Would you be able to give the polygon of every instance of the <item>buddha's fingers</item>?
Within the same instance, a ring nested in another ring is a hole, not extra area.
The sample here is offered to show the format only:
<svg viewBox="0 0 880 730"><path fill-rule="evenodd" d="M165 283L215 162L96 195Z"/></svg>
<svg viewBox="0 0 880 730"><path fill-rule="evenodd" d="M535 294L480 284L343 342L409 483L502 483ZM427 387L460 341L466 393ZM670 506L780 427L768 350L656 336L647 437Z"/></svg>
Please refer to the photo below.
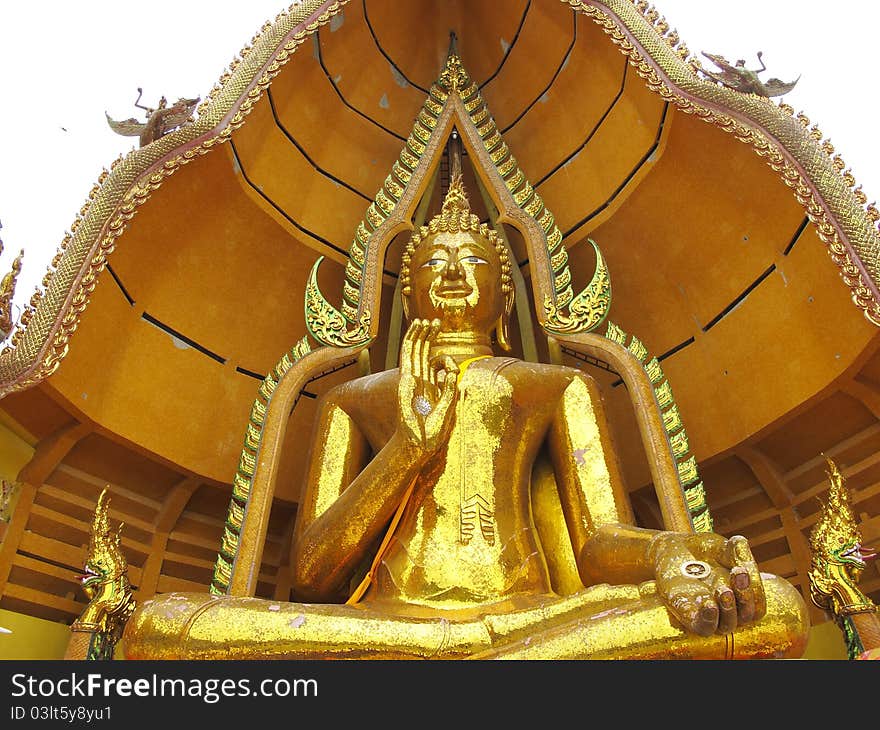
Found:
<svg viewBox="0 0 880 730"><path fill-rule="evenodd" d="M412 375L412 358L415 335L419 328L419 320L414 320L411 324L402 338L399 367L400 367L401 378Z"/></svg>
<svg viewBox="0 0 880 730"><path fill-rule="evenodd" d="M733 536L727 542L727 549L728 559L732 565L731 570L731 581L732 587L737 597L737 602L740 607L741 620L746 621L762 618L766 612L766 601L760 571L745 537L739 536ZM752 613L750 618L742 618L744 606L747 614Z"/></svg>
<svg viewBox="0 0 880 730"><path fill-rule="evenodd" d="M439 389L443 389L447 381L450 380L457 384L457 378L460 371L459 367L455 360L450 355L444 355L441 361L434 362L435 380Z"/></svg>
<svg viewBox="0 0 880 730"><path fill-rule="evenodd" d="M727 582L727 577L717 571L713 572L714 598L719 610L719 616L717 629L719 633L730 633L735 630L739 622L737 601L735 593Z"/></svg>
<svg viewBox="0 0 880 730"><path fill-rule="evenodd" d="M422 366L422 353L425 346L425 340L428 329L428 324L422 320L414 320L414 329L413 348L411 358L412 375L416 382L417 389L423 382L425 377Z"/></svg>
<svg viewBox="0 0 880 730"><path fill-rule="evenodd" d="M459 368L454 359L448 355L444 355L442 358L432 359L431 364L431 370L433 374L433 380L439 392L443 390L446 380L450 378L456 379L459 372Z"/></svg>
<svg viewBox="0 0 880 730"><path fill-rule="evenodd" d="M751 577L746 569L738 566L730 570L730 576L731 586L735 596L736 600L739 622L744 624L753 621L756 617L756 609L755 590L754 590Z"/></svg>
<svg viewBox="0 0 880 730"><path fill-rule="evenodd" d="M423 380L429 388L432 399L436 398L437 394L436 389L436 378L435 371L430 366L430 356L432 347L440 327L440 321L436 319L427 324L424 335L423 343L420 354L420 366Z"/></svg>
<svg viewBox="0 0 880 730"><path fill-rule="evenodd" d="M455 375L449 370L443 384L436 410L438 417L442 416L445 420L457 395L457 383Z"/></svg>
<svg viewBox="0 0 880 730"><path fill-rule="evenodd" d="M671 592L668 604L671 611L681 622L687 630L702 636L709 636L716 632L719 624L719 607L714 597L710 594L708 586L699 584L695 581L689 581L681 584Z"/></svg>

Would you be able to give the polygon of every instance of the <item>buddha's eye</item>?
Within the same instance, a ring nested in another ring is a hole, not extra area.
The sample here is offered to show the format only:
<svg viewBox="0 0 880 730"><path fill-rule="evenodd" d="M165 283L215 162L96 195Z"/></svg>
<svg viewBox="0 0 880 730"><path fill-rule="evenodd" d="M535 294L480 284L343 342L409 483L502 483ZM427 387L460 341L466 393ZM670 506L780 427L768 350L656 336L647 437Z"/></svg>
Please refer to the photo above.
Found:
<svg viewBox="0 0 880 730"><path fill-rule="evenodd" d="M477 265L483 263L487 263L485 259L474 255L461 258L461 262L466 263Z"/></svg>
<svg viewBox="0 0 880 730"><path fill-rule="evenodd" d="M442 259L438 258L432 258L424 263L422 266L424 268L436 268L445 265L446 261Z"/></svg>

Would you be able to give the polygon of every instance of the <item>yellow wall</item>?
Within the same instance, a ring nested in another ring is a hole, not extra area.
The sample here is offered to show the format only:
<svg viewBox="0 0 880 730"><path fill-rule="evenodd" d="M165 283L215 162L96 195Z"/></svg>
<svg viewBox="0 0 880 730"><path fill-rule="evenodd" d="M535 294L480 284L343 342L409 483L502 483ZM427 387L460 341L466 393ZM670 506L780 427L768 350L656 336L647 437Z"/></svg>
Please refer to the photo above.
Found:
<svg viewBox="0 0 880 730"><path fill-rule="evenodd" d="M22 437L11 429L11 424L7 424L0 415L0 479L15 480L20 470L32 457L34 450Z"/></svg>
<svg viewBox="0 0 880 730"><path fill-rule="evenodd" d="M11 426L0 420L0 479L14 482L21 468L32 458L34 450L20 435L11 430ZM16 488L9 503L5 505L0 504L0 543L3 542L8 524L16 504L20 490Z"/></svg>
<svg viewBox="0 0 880 730"><path fill-rule="evenodd" d="M63 658L70 634L69 627L63 624L32 617L6 610L0 608L0 627L12 633L0 632L0 660L26 659L43 659L50 660Z"/></svg>
<svg viewBox="0 0 880 730"><path fill-rule="evenodd" d="M821 624L813 625L811 628L807 645L803 659L810 659L829 660L834 659L847 660L847 652L843 634L839 627L831 620Z"/></svg>

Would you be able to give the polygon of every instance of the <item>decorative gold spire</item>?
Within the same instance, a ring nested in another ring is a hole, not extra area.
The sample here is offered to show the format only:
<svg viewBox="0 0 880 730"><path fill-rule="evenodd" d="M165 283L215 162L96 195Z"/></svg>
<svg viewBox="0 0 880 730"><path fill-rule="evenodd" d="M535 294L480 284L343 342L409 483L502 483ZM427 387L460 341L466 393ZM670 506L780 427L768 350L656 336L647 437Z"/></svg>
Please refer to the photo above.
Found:
<svg viewBox="0 0 880 730"><path fill-rule="evenodd" d="M439 83L451 92L458 92L466 88L470 79L457 52L457 39L455 33L451 31L450 36L450 45L445 65L438 78Z"/></svg>
<svg viewBox="0 0 880 730"><path fill-rule="evenodd" d="M875 550L862 546L862 539L844 482L844 478L833 461L826 457L830 486L827 501L821 501L821 514L811 533L812 563L809 578L811 599L819 607L829 612L842 630L850 659L880 658L880 619L877 606L856 585L869 560L876 557Z"/></svg>
<svg viewBox="0 0 880 730"><path fill-rule="evenodd" d="M809 575L811 598L816 605L831 612L838 619L860 613L871 613L876 611L876 606L856 585L869 560L875 558L875 551L862 545L862 538L850 502L850 497L842 475L833 461L826 457L830 486L827 501L821 501L821 514L811 533L812 567Z"/></svg>
<svg viewBox="0 0 880 730"><path fill-rule="evenodd" d="M4 338L9 335L13 328L12 311L12 301L15 290L16 282L21 270L24 252L23 248L13 262L11 269L0 281L0 338ZM2 243L0 243L0 252L2 252Z"/></svg>
<svg viewBox="0 0 880 730"><path fill-rule="evenodd" d="M97 502L93 519L84 574L80 576L83 591L90 600L80 616L70 627L75 639L77 633L87 635L88 639L85 656L79 656L81 642L72 641L68 648L68 658L111 659L115 645L121 637L124 628L136 605L127 573L127 561L121 549L121 534L124 522L112 531L109 519L109 485L101 493Z"/></svg>
<svg viewBox="0 0 880 730"><path fill-rule="evenodd" d="M464 188L462 172L460 168L453 170L448 191L443 202L441 212L437 217L440 230L450 230L459 225L462 218L469 218L472 214L468 198ZM433 228L433 219L428 226Z"/></svg>
<svg viewBox="0 0 880 730"><path fill-rule="evenodd" d="M844 545L857 545L861 543L861 535L850 502L850 497L842 475L834 461L826 457L828 468L826 472L830 483L827 502L820 500L822 506L821 515L811 533L810 542L812 553L828 561Z"/></svg>
<svg viewBox="0 0 880 730"><path fill-rule="evenodd" d="M127 570L127 562L120 549L121 539L121 532L125 524L121 522L115 531L111 530L109 519L109 492L106 487L99 496L96 506L91 529L86 567L92 566L99 567L106 578L116 578Z"/></svg>

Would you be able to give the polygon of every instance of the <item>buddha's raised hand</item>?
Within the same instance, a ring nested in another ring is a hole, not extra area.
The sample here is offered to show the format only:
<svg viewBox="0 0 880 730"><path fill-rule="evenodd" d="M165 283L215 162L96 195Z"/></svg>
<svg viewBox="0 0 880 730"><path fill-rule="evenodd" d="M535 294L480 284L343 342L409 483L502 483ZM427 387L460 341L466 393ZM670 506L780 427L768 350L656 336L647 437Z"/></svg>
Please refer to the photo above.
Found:
<svg viewBox="0 0 880 730"><path fill-rule="evenodd" d="M682 533L661 533L655 540L650 552L654 565L657 589L669 609L687 630L705 636L715 633L729 633L741 625L762 618L767 610L761 574L745 537L735 536L728 539L713 533L686 534Z"/></svg>
<svg viewBox="0 0 880 730"><path fill-rule="evenodd" d="M431 363L431 347L440 328L440 321L436 319L432 321L414 319L401 342L400 375L398 390L399 429L409 441L431 454L444 444L452 423L456 396L458 367L453 359L447 355L438 363Z"/></svg>

